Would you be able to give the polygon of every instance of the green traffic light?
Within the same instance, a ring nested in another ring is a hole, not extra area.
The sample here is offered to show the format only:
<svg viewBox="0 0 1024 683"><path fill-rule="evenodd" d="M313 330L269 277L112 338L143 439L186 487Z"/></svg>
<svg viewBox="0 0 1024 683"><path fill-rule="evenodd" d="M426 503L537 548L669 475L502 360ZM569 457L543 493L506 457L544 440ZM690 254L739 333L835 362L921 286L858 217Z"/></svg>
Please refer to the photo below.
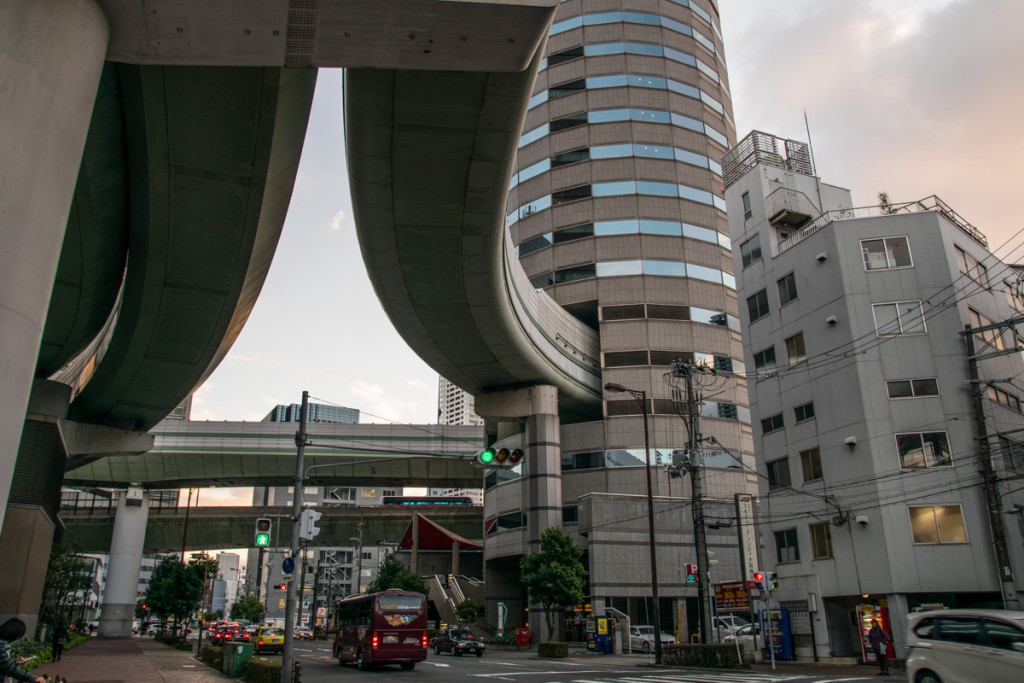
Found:
<svg viewBox="0 0 1024 683"><path fill-rule="evenodd" d="M258 533L256 536L256 547L264 547L269 546L269 533Z"/></svg>
<svg viewBox="0 0 1024 683"><path fill-rule="evenodd" d="M487 448L481 452L479 457L481 462L487 464L491 463L495 457L495 451L491 448Z"/></svg>

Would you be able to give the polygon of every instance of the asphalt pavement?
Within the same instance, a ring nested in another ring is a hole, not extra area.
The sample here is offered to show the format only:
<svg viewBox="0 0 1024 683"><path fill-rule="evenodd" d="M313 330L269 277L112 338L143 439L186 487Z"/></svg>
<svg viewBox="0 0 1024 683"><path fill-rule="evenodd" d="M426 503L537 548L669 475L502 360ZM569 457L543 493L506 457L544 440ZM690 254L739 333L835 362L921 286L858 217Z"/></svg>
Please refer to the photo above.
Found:
<svg viewBox="0 0 1024 683"><path fill-rule="evenodd" d="M815 683L867 681L905 681L903 674L881 678L874 666L778 663L773 671L770 664L758 664L747 670L686 669L654 666L653 656L640 654L599 655L573 648L568 659L540 659L534 650L491 649L481 658L431 654L412 671L404 671L395 666L384 666L364 673L351 666L341 667L331 655L330 643L323 641L295 641L295 656L302 664L302 683L336 683L339 678L356 677L376 683L414 680L418 683L451 683L457 681L532 683L764 683L772 682ZM65 653L61 662L47 664L37 669L36 673L65 677L69 683L151 683L197 683L232 680L194 659L193 653L176 650L147 638L134 637L127 639L93 639Z"/></svg>

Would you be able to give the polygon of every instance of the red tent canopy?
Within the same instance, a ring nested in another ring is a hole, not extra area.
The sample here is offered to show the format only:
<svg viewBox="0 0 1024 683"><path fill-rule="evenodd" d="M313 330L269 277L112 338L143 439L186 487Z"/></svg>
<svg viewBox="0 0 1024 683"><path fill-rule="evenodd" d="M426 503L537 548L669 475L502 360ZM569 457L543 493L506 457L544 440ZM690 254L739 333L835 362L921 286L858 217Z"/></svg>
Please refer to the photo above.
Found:
<svg viewBox="0 0 1024 683"><path fill-rule="evenodd" d="M419 550L451 550L454 542L458 541L461 550L482 550L482 545L462 537L421 515L416 515L414 523L418 524ZM413 522L412 521L404 534L399 544L399 549L412 549Z"/></svg>

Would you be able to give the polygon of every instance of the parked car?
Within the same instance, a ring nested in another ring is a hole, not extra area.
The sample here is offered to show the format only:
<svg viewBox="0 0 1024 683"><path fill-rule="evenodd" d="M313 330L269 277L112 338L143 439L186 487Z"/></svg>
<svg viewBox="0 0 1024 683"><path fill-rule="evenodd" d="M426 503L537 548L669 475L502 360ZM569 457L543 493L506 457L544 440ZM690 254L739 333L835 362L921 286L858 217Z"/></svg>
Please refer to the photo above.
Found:
<svg viewBox="0 0 1024 683"><path fill-rule="evenodd" d="M734 635L738 629L745 625L749 624L748 620L742 617L733 615L720 615L713 618L713 623L716 633L716 640L721 641L728 635Z"/></svg>
<svg viewBox="0 0 1024 683"><path fill-rule="evenodd" d="M485 644L476 640L468 630L462 629L443 629L437 635L434 642L434 653L439 656L441 652L448 652L454 656L461 656L465 654L472 653L479 657L484 656Z"/></svg>
<svg viewBox="0 0 1024 683"><path fill-rule="evenodd" d="M307 628L303 628L295 631L295 638L302 640L314 640L314 635L312 629Z"/></svg>
<svg viewBox="0 0 1024 683"><path fill-rule="evenodd" d="M655 631L653 626L647 625L635 625L630 627L630 631L629 646L630 652L641 650L645 653L649 653L653 651L654 647ZM661 640L663 644L671 644L675 643L675 639L673 635L661 632Z"/></svg>
<svg viewBox="0 0 1024 683"><path fill-rule="evenodd" d="M761 636L759 623L748 623L738 628L734 634L726 635L722 640L723 643L731 643L738 640L741 647L745 650L754 652L762 649L763 641Z"/></svg>
<svg viewBox="0 0 1024 683"><path fill-rule="evenodd" d="M965 609L923 612L911 614L908 618L906 670L910 683L969 683L979 681L990 683L1016 683L1021 680L1024 667L1024 611L992 610L970 610Z"/></svg>
<svg viewBox="0 0 1024 683"><path fill-rule="evenodd" d="M277 627L261 627L256 632L254 636L254 654L258 655L268 652L282 652L284 644L284 629Z"/></svg>

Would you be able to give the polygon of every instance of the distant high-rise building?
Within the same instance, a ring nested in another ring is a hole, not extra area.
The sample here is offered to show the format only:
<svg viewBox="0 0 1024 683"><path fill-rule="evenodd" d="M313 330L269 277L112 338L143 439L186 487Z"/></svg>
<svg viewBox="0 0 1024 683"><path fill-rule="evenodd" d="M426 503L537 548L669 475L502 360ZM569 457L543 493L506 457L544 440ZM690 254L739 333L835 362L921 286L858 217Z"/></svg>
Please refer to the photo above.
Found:
<svg viewBox="0 0 1024 683"><path fill-rule="evenodd" d="M438 423L449 425L482 425L484 421L474 411L474 397L455 385L444 377L439 377L438 404Z"/></svg>
<svg viewBox="0 0 1024 683"><path fill-rule="evenodd" d="M358 424L360 417L360 410L340 406L309 403L308 408L307 422L312 423L318 422L325 423ZM278 405L264 418L262 422L300 422L301 404L291 404L289 405Z"/></svg>
<svg viewBox="0 0 1024 683"><path fill-rule="evenodd" d="M472 499L474 505L482 505L483 501L483 489L479 488L432 488L428 489L428 496L457 497L468 497Z"/></svg>

